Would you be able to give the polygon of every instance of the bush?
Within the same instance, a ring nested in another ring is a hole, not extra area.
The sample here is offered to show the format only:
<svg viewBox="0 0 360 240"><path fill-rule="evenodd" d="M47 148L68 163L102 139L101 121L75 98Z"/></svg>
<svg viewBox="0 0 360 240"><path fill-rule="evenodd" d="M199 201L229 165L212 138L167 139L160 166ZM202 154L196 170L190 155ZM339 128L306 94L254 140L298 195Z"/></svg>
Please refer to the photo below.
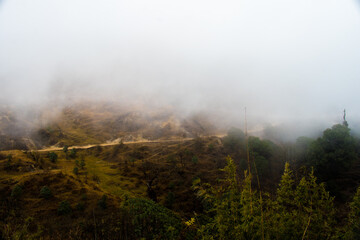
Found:
<svg viewBox="0 0 360 240"><path fill-rule="evenodd" d="M131 219L131 223L133 227L136 239L179 239L181 231L183 227L180 217L178 216L170 210L150 200L144 199L137 198L133 199L129 199L125 201L122 209L127 212L127 216Z"/></svg>
<svg viewBox="0 0 360 240"><path fill-rule="evenodd" d="M53 196L51 191L47 186L43 186L40 191L40 197L43 198L48 199L52 197Z"/></svg>
<svg viewBox="0 0 360 240"><path fill-rule="evenodd" d="M76 210L80 211L84 211L85 209L85 203L83 202L81 202L77 204L75 208L76 208Z"/></svg>
<svg viewBox="0 0 360 240"><path fill-rule="evenodd" d="M175 194L173 192L169 192L165 200L165 204L164 204L167 208L172 209L173 207L173 205L175 201Z"/></svg>
<svg viewBox="0 0 360 240"><path fill-rule="evenodd" d="M66 144L63 148L63 152L66 153L68 152L68 146Z"/></svg>
<svg viewBox="0 0 360 240"><path fill-rule="evenodd" d="M100 200L98 202L98 206L102 209L106 209L107 207L107 196L104 194Z"/></svg>
<svg viewBox="0 0 360 240"><path fill-rule="evenodd" d="M350 204L350 212L348 216L348 223L345 229L345 234L344 239L360 239L360 187L358 187L357 191L354 195L353 200Z"/></svg>
<svg viewBox="0 0 360 240"><path fill-rule="evenodd" d="M231 128L223 139L223 144L226 150L232 153L234 153L240 151L244 151L245 149L245 134L239 129L235 128Z"/></svg>
<svg viewBox="0 0 360 240"><path fill-rule="evenodd" d="M69 157L72 158L76 158L77 154L77 150L74 148L73 147L70 151Z"/></svg>
<svg viewBox="0 0 360 240"><path fill-rule="evenodd" d="M86 194L87 193L83 193L81 196L81 200L84 201L86 201L88 198Z"/></svg>
<svg viewBox="0 0 360 240"><path fill-rule="evenodd" d="M71 213L72 211L72 209L68 201L66 200L64 201L62 201L59 205L58 210L57 210L59 215L66 215Z"/></svg>
<svg viewBox="0 0 360 240"><path fill-rule="evenodd" d="M52 163L56 163L57 159L58 159L58 155L54 152L50 152L48 155L50 160Z"/></svg>
<svg viewBox="0 0 360 240"><path fill-rule="evenodd" d="M94 174L92 176L92 180L98 183L100 183L100 179L98 175Z"/></svg>
<svg viewBox="0 0 360 240"><path fill-rule="evenodd" d="M20 198L21 194L22 196L23 190L21 186L17 184L12 190L11 195L12 198L16 199Z"/></svg>
<svg viewBox="0 0 360 240"><path fill-rule="evenodd" d="M79 174L79 170L78 167L74 167L73 172L76 176L77 175Z"/></svg>
<svg viewBox="0 0 360 240"><path fill-rule="evenodd" d="M85 165L86 165L84 159L82 158L80 162L80 168L83 169L84 169Z"/></svg>

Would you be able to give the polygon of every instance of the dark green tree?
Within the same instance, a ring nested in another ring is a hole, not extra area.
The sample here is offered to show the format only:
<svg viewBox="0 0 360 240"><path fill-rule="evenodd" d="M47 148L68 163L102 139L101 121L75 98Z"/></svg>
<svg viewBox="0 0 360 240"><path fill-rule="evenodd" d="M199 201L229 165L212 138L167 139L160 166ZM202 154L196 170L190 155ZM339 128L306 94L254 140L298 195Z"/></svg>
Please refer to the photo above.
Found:
<svg viewBox="0 0 360 240"><path fill-rule="evenodd" d="M197 164L198 162L198 157L197 156L193 156L191 160L192 160L192 163Z"/></svg>
<svg viewBox="0 0 360 240"><path fill-rule="evenodd" d="M85 168L85 161L83 157L80 162L80 168L83 169Z"/></svg>
<svg viewBox="0 0 360 240"><path fill-rule="evenodd" d="M244 151L245 147L245 135L242 130L241 130L237 128L231 128L223 139L223 144L226 150L232 153L237 153L240 151Z"/></svg>
<svg viewBox="0 0 360 240"><path fill-rule="evenodd" d="M348 218L348 224L344 235L344 239L349 240L356 239L360 239L360 188L359 186L355 194L351 203L350 204L350 212Z"/></svg>
<svg viewBox="0 0 360 240"><path fill-rule="evenodd" d="M336 178L340 174L349 168L353 162L357 159L357 147L355 138L350 134L350 130L346 125L336 124L332 128L324 130L323 136L314 141L310 149L310 153L308 165L315 167L315 173L321 180L327 182L330 186L330 181Z"/></svg>
<svg viewBox="0 0 360 240"><path fill-rule="evenodd" d="M256 165L257 173L259 174L259 178L270 173L270 166L269 162L272 155L272 142L271 142L267 140L261 140L260 138L256 137L249 137L248 142L249 140L249 143L250 155Z"/></svg>
<svg viewBox="0 0 360 240"><path fill-rule="evenodd" d="M76 176L77 175L79 174L79 170L78 167L74 167L73 172Z"/></svg>
<svg viewBox="0 0 360 240"><path fill-rule="evenodd" d="M104 194L100 200L98 201L98 205L102 210L103 208L103 210L107 208L107 195Z"/></svg>
<svg viewBox="0 0 360 240"><path fill-rule="evenodd" d="M40 191L40 197L43 198L48 199L52 197L52 192L47 186L43 186Z"/></svg>
<svg viewBox="0 0 360 240"><path fill-rule="evenodd" d="M229 156L227 159L227 166L223 169L226 175L222 186L218 188L209 187L207 190L198 185L201 180L194 181L194 189L197 193L198 197L202 198L203 202L207 205L208 220L199 229L199 237L202 239L260 239L263 234L262 209L263 203L259 195L251 186L251 175L245 172L245 178L241 183L239 180L236 171L236 166L233 160Z"/></svg>
<svg viewBox="0 0 360 240"><path fill-rule="evenodd" d="M73 148L70 150L70 152L69 157L72 158L76 158L77 156L77 149Z"/></svg>
<svg viewBox="0 0 360 240"><path fill-rule="evenodd" d="M48 157L49 155L49 158L52 163L56 163L57 159L58 159L58 155L54 152L49 152Z"/></svg>
<svg viewBox="0 0 360 240"><path fill-rule="evenodd" d="M172 192L168 192L168 193L165 200L165 205L164 203L165 207L166 207L170 209L172 209L173 205L175 201L175 194Z"/></svg>
<svg viewBox="0 0 360 240"><path fill-rule="evenodd" d="M59 215L66 215L71 213L72 211L72 209L70 203L66 200L61 202L60 202L59 206L57 210Z"/></svg>
<svg viewBox="0 0 360 240"><path fill-rule="evenodd" d="M21 196L23 192L23 189L21 185L17 184L12 190L11 195L11 197L15 199L19 199Z"/></svg>
<svg viewBox="0 0 360 240"><path fill-rule="evenodd" d="M314 141L314 139L307 137L302 136L302 137L297 138L295 145L295 155L298 165L303 165L309 163L310 159L309 157L310 149L310 148Z"/></svg>
<svg viewBox="0 0 360 240"><path fill-rule="evenodd" d="M63 147L63 151L65 154L66 159L68 159L68 145L66 145Z"/></svg>
<svg viewBox="0 0 360 240"><path fill-rule="evenodd" d="M334 232L333 229L335 224L333 199L325 189L324 184L318 184L312 170L308 176L302 178L298 184L296 184L292 172L288 163L286 163L284 173L281 179L277 192L277 196L276 200L273 204L272 213L269 219L269 235L270 239L328 239L333 236Z"/></svg>
<svg viewBox="0 0 360 240"><path fill-rule="evenodd" d="M130 219L136 239L172 239L180 239L180 235L183 227L180 217L178 216L170 210L150 200L144 199L136 198L124 201L122 208L128 214L126 214Z"/></svg>

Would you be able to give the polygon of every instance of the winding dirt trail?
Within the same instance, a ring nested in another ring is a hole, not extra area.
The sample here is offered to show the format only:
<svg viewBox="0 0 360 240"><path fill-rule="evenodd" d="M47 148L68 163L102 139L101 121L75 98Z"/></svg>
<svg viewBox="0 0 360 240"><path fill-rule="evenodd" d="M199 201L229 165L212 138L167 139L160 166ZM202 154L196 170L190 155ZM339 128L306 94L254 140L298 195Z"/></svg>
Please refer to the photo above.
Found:
<svg viewBox="0 0 360 240"><path fill-rule="evenodd" d="M159 140L147 140L133 141L123 142L123 144L130 145L128 144L155 143L160 143L179 142L183 142L192 140L195 138L179 138L179 139ZM119 142L109 142L111 143L94 144L79 146L69 146L69 150L74 148L79 149L88 149L97 146L113 146L119 144ZM46 148L38 150L40 152L59 151L63 150L63 147L48 147L50 148Z"/></svg>

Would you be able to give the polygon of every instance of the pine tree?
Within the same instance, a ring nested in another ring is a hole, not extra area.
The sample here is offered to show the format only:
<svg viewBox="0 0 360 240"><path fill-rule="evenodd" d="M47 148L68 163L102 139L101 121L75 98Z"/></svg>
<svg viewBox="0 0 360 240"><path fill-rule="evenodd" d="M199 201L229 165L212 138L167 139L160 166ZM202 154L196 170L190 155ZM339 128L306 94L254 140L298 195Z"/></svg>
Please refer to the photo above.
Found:
<svg viewBox="0 0 360 240"><path fill-rule="evenodd" d="M348 218L348 224L345 235L345 239L360 239L360 187L358 187L357 191L354 196L353 200L350 204L350 212Z"/></svg>

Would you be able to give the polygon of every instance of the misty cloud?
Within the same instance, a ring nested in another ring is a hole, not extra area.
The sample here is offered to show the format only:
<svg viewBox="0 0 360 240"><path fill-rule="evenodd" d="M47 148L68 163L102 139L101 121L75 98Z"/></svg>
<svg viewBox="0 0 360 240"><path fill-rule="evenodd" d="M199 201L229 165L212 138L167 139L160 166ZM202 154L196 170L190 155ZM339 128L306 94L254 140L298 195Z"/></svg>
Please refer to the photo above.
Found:
<svg viewBox="0 0 360 240"><path fill-rule="evenodd" d="M167 1L163 0L147 1L84 1L48 1L44 0L26 1L5 1L0 2L0 98L3 102L23 105L32 104L55 103L61 105L80 100L102 100L133 104L138 102L152 107L173 106L184 112L201 111L217 112L231 123L243 123L244 106L248 109L250 126L260 123L278 124L284 122L310 121L341 122L341 110L347 107L349 123L359 121L360 113L358 108L360 83L360 16L358 1L342 0L299 1L287 0L197 1Z"/></svg>

